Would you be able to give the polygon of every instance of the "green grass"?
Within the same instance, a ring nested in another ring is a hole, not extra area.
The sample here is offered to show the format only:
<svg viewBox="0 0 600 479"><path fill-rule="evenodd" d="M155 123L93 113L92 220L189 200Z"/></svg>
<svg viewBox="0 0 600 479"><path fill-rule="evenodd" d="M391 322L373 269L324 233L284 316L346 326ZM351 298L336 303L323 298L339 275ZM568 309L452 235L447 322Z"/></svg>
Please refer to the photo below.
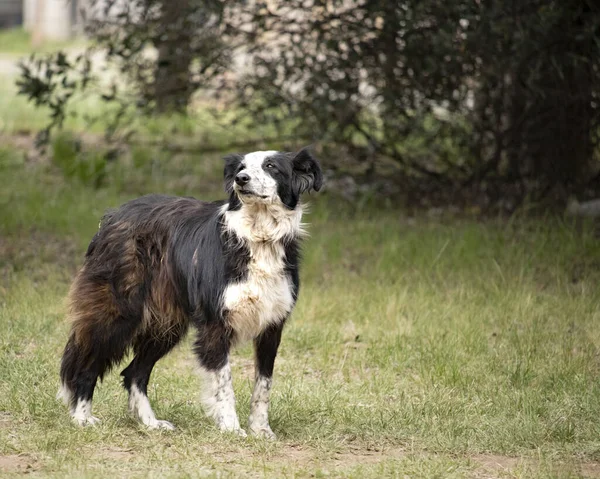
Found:
<svg viewBox="0 0 600 479"><path fill-rule="evenodd" d="M31 35L22 28L8 28L0 31L0 53L7 54L25 54L31 52Z"/></svg>
<svg viewBox="0 0 600 479"><path fill-rule="evenodd" d="M20 27L14 27L16 28L0 29L0 55L6 54L11 55L27 55L34 52L44 53L54 51L62 48L66 48L84 44L85 42L81 39L62 41L45 41L36 46L32 45L31 34Z"/></svg>
<svg viewBox="0 0 600 479"><path fill-rule="evenodd" d="M0 475L27 473L42 477L449 477L512 477L527 478L600 477L600 244L590 228L573 226L557 218L496 220L407 218L401 211L353 207L327 193L311 198L310 237L306 242L300 300L285 334L276 366L270 421L279 439L274 443L219 434L204 416L199 403L199 386L189 340L155 367L149 394L158 416L171 421L179 428L174 433L147 431L130 419L117 372L111 373L97 390L93 411L103 420L99 427L79 429L71 424L66 409L56 402L58 360L67 337L64 296L103 210L150 190L209 198L222 197L218 155L199 158L145 150L130 155L136 171L124 164L108 165L106 186L94 189L75 177L65 181L60 161L31 163L12 149L0 150L0 326ZM252 377L251 347L237 349L232 360L240 421L247 421Z"/></svg>

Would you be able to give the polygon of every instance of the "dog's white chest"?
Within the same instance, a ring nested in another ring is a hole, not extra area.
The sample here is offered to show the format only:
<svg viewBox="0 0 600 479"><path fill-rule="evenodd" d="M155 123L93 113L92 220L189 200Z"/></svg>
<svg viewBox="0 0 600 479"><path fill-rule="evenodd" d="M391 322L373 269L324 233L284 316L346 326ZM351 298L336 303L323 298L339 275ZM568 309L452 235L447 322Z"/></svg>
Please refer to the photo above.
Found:
<svg viewBox="0 0 600 479"><path fill-rule="evenodd" d="M248 266L248 275L244 281L228 285L224 293L224 306L229 324L235 332L238 340L246 341L255 338L269 325L282 321L291 311L294 303L291 287L291 282L284 268L284 252L282 246L269 243L263 243L250 248L251 257Z"/></svg>

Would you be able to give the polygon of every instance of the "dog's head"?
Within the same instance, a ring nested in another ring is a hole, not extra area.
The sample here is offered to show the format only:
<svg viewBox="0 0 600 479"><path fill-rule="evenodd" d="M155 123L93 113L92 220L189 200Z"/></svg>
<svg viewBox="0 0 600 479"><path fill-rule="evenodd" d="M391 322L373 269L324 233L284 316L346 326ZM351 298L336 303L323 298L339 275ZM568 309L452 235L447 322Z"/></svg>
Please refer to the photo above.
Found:
<svg viewBox="0 0 600 479"><path fill-rule="evenodd" d="M224 173L226 190L231 194L231 200L243 204L260 202L270 204L281 202L289 209L295 209L297 205L301 194L307 191L319 191L323 182L321 167L307 147L296 153L272 151L259 151L243 155L237 154L232 154L225 157L225 166Z"/></svg>

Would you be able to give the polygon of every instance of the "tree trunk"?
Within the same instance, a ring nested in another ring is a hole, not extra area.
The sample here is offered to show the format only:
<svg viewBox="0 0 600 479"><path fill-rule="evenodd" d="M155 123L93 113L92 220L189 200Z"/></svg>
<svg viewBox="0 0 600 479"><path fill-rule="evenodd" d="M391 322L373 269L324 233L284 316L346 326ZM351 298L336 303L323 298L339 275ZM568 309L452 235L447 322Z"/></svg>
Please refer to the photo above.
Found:
<svg viewBox="0 0 600 479"><path fill-rule="evenodd" d="M162 0L161 5L161 19L162 25L161 32L155 40L155 46L158 51L158 56L152 93L153 99L156 103L156 108L159 113L176 112L185 112L193 91L190 84L190 67L192 60L192 53L190 49L190 41L193 34L185 17L189 12L189 0Z"/></svg>

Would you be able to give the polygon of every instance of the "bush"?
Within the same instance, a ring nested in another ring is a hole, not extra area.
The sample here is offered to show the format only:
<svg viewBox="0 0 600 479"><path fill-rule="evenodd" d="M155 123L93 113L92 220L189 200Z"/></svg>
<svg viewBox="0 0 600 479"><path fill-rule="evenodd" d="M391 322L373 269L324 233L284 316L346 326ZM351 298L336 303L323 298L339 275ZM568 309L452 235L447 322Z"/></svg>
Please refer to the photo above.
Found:
<svg viewBox="0 0 600 479"><path fill-rule="evenodd" d="M66 179L79 181L83 184L97 188L103 185L106 181L108 166L107 154L101 151L95 150L83 150L79 141L66 134L63 134L56 137L52 143L52 161L61 171Z"/></svg>

